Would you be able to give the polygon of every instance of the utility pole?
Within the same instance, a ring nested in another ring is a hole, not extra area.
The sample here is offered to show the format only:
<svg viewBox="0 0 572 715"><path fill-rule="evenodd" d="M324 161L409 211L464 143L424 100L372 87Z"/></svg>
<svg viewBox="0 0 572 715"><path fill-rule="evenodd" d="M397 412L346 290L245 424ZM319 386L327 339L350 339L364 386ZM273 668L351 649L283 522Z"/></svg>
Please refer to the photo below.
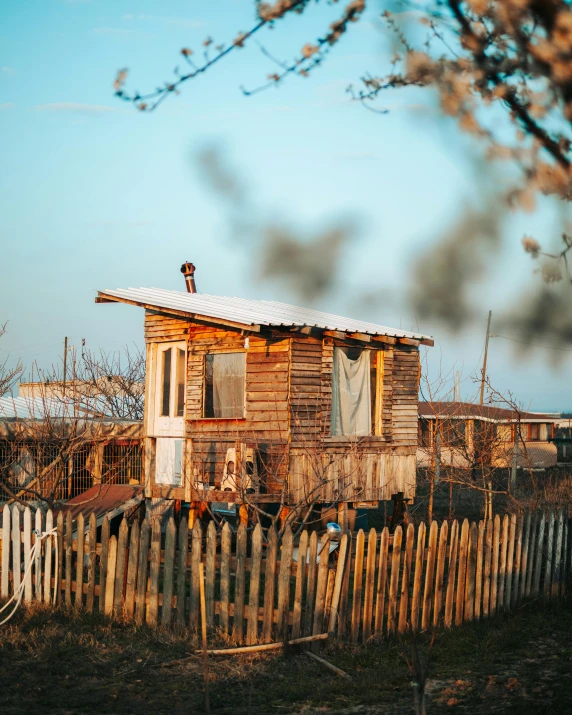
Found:
<svg viewBox="0 0 572 715"><path fill-rule="evenodd" d="M63 384L62 388L63 392L63 396L65 397L66 386L67 366L68 341L67 335L64 339L64 345L63 368Z"/></svg>
<svg viewBox="0 0 572 715"><path fill-rule="evenodd" d="M484 395L486 375L487 362L488 352L488 348L490 335L490 331L492 311L489 311L488 316L487 328L486 335L484 355L482 371L482 375L480 391L480 399L479 404L483 406L484 399Z"/></svg>

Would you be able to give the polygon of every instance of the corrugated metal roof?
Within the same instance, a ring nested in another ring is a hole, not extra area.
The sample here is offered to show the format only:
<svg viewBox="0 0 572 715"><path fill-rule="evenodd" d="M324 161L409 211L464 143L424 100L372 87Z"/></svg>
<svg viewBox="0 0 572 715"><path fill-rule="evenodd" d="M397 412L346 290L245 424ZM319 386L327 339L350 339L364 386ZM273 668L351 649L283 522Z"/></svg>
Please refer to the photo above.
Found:
<svg viewBox="0 0 572 715"><path fill-rule="evenodd" d="M131 508L139 506L144 501L144 487L139 485L118 485L105 484L94 486L54 509L56 514L60 511L72 513L72 520L76 520L81 512L86 519L94 512L99 526L106 514L111 518Z"/></svg>
<svg viewBox="0 0 572 715"><path fill-rule="evenodd" d="M0 419L4 418L13 419L17 418L22 419L43 419L46 417L69 417L71 408L71 416L73 416L73 406L60 400L54 399L33 398L23 397L10 397L0 397Z"/></svg>
<svg viewBox="0 0 572 715"><path fill-rule="evenodd" d="M335 315L311 309L294 306L274 301L256 300L200 294L154 288L130 288L99 291L100 297L116 299L120 302L129 302L144 307L148 306L167 311L171 310L194 316L231 321L244 326L305 327L316 327L321 329L389 336L399 338L405 337L421 340L433 340L429 336Z"/></svg>
<svg viewBox="0 0 572 715"><path fill-rule="evenodd" d="M519 417L521 421L532 422L556 422L560 419L560 414L521 412L519 415L511 409L487 405L479 405L474 403L458 402L419 402L418 407L419 417L432 418L436 416L452 419L469 419L478 418L490 421L516 421Z"/></svg>

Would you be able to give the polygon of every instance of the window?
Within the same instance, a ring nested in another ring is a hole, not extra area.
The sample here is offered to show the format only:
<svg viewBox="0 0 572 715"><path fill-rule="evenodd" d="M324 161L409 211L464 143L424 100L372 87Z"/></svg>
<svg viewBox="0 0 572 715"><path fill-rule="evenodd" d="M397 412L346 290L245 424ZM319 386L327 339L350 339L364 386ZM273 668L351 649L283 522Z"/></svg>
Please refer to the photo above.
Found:
<svg viewBox="0 0 572 715"><path fill-rule="evenodd" d="M529 440L532 441L539 441L540 439L540 424L536 423L530 423L529 426Z"/></svg>
<svg viewBox="0 0 572 715"><path fill-rule="evenodd" d="M419 419L419 444L424 447L431 447L431 423L426 419Z"/></svg>
<svg viewBox="0 0 572 715"><path fill-rule="evenodd" d="M497 441L502 442L511 442L514 440L513 429L511 425L503 424L496 424L496 437Z"/></svg>
<svg viewBox="0 0 572 715"><path fill-rule="evenodd" d="M204 418L245 418L245 387L246 353L224 353L206 354L205 362Z"/></svg>
<svg viewBox="0 0 572 715"><path fill-rule="evenodd" d="M156 348L156 369L155 376L156 398L154 402L155 426L157 433L164 434L171 433L173 429L181 431L184 419L186 404L187 355L185 343L181 341L176 343L159 343Z"/></svg>
<svg viewBox="0 0 572 715"><path fill-rule="evenodd" d="M354 437L367 436L372 433L372 399L370 351L354 347L335 347L334 352L332 382L332 413L331 432L332 436L345 436Z"/></svg>
<svg viewBox="0 0 572 715"><path fill-rule="evenodd" d="M176 409L175 416L180 417L184 416L185 396L185 382L186 360L186 355L185 350L178 348L177 351L176 378Z"/></svg>
<svg viewBox="0 0 572 715"><path fill-rule="evenodd" d="M162 352L162 387L161 410L161 416L170 416L170 400L171 378L171 359L172 349L170 348Z"/></svg>
<svg viewBox="0 0 572 715"><path fill-rule="evenodd" d="M383 432L383 393L384 371L384 352L380 350L378 351L370 350L371 358L370 363L372 406L372 418L373 434L381 436Z"/></svg>
<svg viewBox="0 0 572 715"><path fill-rule="evenodd" d="M460 448L465 446L466 424L464 420L454 419L446 419L441 421L439 426L442 439L442 446L456 447ZM475 438L477 435L479 423L475 421Z"/></svg>

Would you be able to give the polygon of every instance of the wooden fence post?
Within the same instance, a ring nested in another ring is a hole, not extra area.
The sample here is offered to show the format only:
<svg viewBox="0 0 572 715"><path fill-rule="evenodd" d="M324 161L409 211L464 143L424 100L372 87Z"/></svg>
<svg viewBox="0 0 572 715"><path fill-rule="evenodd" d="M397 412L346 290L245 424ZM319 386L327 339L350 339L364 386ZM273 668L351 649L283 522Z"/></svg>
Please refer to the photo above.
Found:
<svg viewBox="0 0 572 715"><path fill-rule="evenodd" d="M12 507L12 567L13 591L15 594L21 584L21 541L20 518L20 511L18 505L14 504Z"/></svg>
<svg viewBox="0 0 572 715"><path fill-rule="evenodd" d="M385 595L387 586L388 564L389 530L385 526L381 534L379 556L378 576L376 597L375 612L374 634L376 638L382 638L385 612ZM351 541L348 547L348 562L346 570L347 575L344 579L349 577L349 572L351 568Z"/></svg>
<svg viewBox="0 0 572 715"><path fill-rule="evenodd" d="M475 594L476 563L478 535L476 522L472 522L470 526L469 539L467 550L467 564L465 601L463 621L472 621L474 616Z"/></svg>
<svg viewBox="0 0 572 715"><path fill-rule="evenodd" d="M491 596L491 579L492 559L493 537L493 519L488 519L486 523L485 532L485 551L483 591L483 604L482 611L483 617L487 618L490 614Z"/></svg>
<svg viewBox="0 0 572 715"><path fill-rule="evenodd" d="M53 556L52 547L54 540L54 536L47 536L44 541L45 547L44 578L44 603L53 603L56 599L56 594L54 594L52 599L52 585L51 581L52 577L52 560ZM46 532L53 530L53 514L52 510L48 510L46 517Z"/></svg>
<svg viewBox="0 0 572 715"><path fill-rule="evenodd" d="M329 550L329 538L328 534L324 534L321 540L320 545L319 563L313 623L313 630L312 635L317 635L323 631L323 625L327 584L328 578ZM319 649L319 642L317 641L312 644L311 649L314 653Z"/></svg>
<svg viewBox="0 0 572 715"><path fill-rule="evenodd" d="M431 622L431 605L434 594L434 574L437 552L438 525L436 521L432 521L429 532L429 542L427 556L425 576L422 615L422 630L428 629Z"/></svg>
<svg viewBox="0 0 572 715"><path fill-rule="evenodd" d="M458 541L458 520L452 522L448 567L448 572L444 623L446 627L451 627L453 618L453 607L455 591L455 583L457 559Z"/></svg>
<svg viewBox="0 0 572 715"><path fill-rule="evenodd" d="M438 549L437 563L435 585L435 593L433 609L433 626L438 626L440 621L443 602L443 594L444 574L447 548L448 528L448 523L444 520L440 529Z"/></svg>
<svg viewBox="0 0 572 715"><path fill-rule="evenodd" d="M505 514L502 523L502 535L500 561L499 576L498 598L497 605L498 610L502 610L505 600L506 572L507 555L508 551L509 529L509 517Z"/></svg>
<svg viewBox="0 0 572 715"><path fill-rule="evenodd" d="M131 527L129 546L129 551L127 567L126 588L124 607L125 614L127 618L133 618L135 611L135 602L137 578L137 570L139 550L140 534L140 526L139 521L135 520Z"/></svg>
<svg viewBox="0 0 572 715"><path fill-rule="evenodd" d="M200 580L199 573L202 561L202 530L200 521L196 519L192 528L191 551L190 595L190 603L189 626L192 631L197 631L199 624L200 590Z"/></svg>
<svg viewBox="0 0 572 715"><path fill-rule="evenodd" d="M360 529L357 536L356 545L356 550L354 574L353 593L352 607L351 630L351 643L358 643L360 626L361 604L363 573L364 552L365 538L364 531Z"/></svg>
<svg viewBox="0 0 572 715"><path fill-rule="evenodd" d="M174 576L175 560L176 527L173 516L171 515L168 520L166 528L164 558L163 581L163 593L161 623L167 627L171 624L173 608Z"/></svg>
<svg viewBox="0 0 572 715"><path fill-rule="evenodd" d="M402 528L399 524L394 530L393 539L393 549L391 561L391 572L389 584L388 616L387 625L387 632L392 636L395 632L395 622L397 607L398 589L400 568L401 556Z"/></svg>
<svg viewBox="0 0 572 715"><path fill-rule="evenodd" d="M72 586L73 576L72 572L73 554L73 533L72 516L71 511L66 512L65 525L65 571L66 575L65 592L65 600L66 606L71 606L72 602Z"/></svg>
<svg viewBox="0 0 572 715"><path fill-rule="evenodd" d="M35 584L35 600L41 603L42 599L42 544L36 549L34 570ZM43 512L38 508L35 514L35 525L34 544L41 542L41 536L43 529ZM60 525L59 518L58 518L58 533ZM6 518L6 506L4 513L4 518Z"/></svg>
<svg viewBox="0 0 572 715"><path fill-rule="evenodd" d="M115 536L111 536L109 540L109 549L107 562L106 587L104 597L104 615L108 616L112 615L115 581L115 573L117 561L117 540Z"/></svg>
<svg viewBox="0 0 572 715"><path fill-rule="evenodd" d="M368 540L365 587L363 614L363 642L367 642L371 638L373 617L373 603L375 575L375 568L377 552L377 535L376 530L372 528L369 533ZM413 525L410 525L412 530L414 529Z"/></svg>
<svg viewBox="0 0 572 715"><path fill-rule="evenodd" d="M83 604L83 584L84 562L85 530L85 522L83 513L80 513L76 522L77 544L76 573L76 581L75 602L74 604L76 609L81 609Z"/></svg>
<svg viewBox="0 0 572 715"><path fill-rule="evenodd" d="M457 588L455 610L455 624L459 625L463 622L463 618L466 574L467 568L467 558L469 531L469 523L466 518L462 523L459 551L458 569Z"/></svg>
<svg viewBox="0 0 572 715"><path fill-rule="evenodd" d="M537 537L536 546L535 563L534 578L532 588L532 595L537 596L540 591L540 583L541 571L544 549L544 534L546 526L546 517L544 511L541 514Z"/></svg>
<svg viewBox="0 0 572 715"><path fill-rule="evenodd" d="M520 599L520 591L522 576L522 559L523 543L524 521L523 514L518 521L515 545L514 570L512 594L511 604L513 608Z"/></svg>
<svg viewBox="0 0 572 715"><path fill-rule="evenodd" d="M181 519L179 526L178 541L177 582L177 599L176 622L178 628L183 628L185 621L186 580L188 557L188 519ZM221 567L221 615L222 613L222 565ZM223 554L224 542L221 546L221 562L223 558ZM223 528L223 536L226 528L228 533L228 525L226 522Z"/></svg>
<svg viewBox="0 0 572 715"><path fill-rule="evenodd" d="M234 603L233 636L234 641L239 645L243 643L244 629L245 586L245 573L247 546L247 533L245 525L242 523L238 526L236 549L236 573Z"/></svg>
<svg viewBox="0 0 572 715"><path fill-rule="evenodd" d="M305 529L300 536L298 551L298 559L296 571L296 575L294 599L292 625L292 640L300 637L302 622L302 612L303 590L308 547L308 533Z"/></svg>
<svg viewBox="0 0 572 715"><path fill-rule="evenodd" d="M135 617L136 623L140 625L144 622L145 618L146 597L147 585L148 562L149 552L151 527L148 519L145 519L142 523L140 534L140 538L137 573L136 590ZM103 551L103 543L102 545L102 553Z"/></svg>
<svg viewBox="0 0 572 715"><path fill-rule="evenodd" d="M530 539L531 519L531 515L530 511L527 511L524 521L524 528L521 558L520 577L520 582L519 597L521 601L526 596L526 587L528 578L529 564L529 549Z"/></svg>
<svg viewBox="0 0 572 715"><path fill-rule="evenodd" d="M557 521L555 531L556 532L555 541L552 575L552 581L551 596L558 596L561 577L562 539L563 541L563 512L560 508L557 513Z"/></svg>
<svg viewBox="0 0 572 715"><path fill-rule="evenodd" d="M318 545L316 532L315 531L310 534L310 541L307 574L306 601L306 606L304 616L304 636L312 635L313 611L315 601ZM265 592L265 624L266 622L267 605L269 596ZM272 570L271 580L273 589L274 577L274 573ZM269 573L268 569L273 568L271 564L267 564L267 574ZM265 637L264 642L267 643L271 641ZM269 587L265 584L265 589Z"/></svg>
<svg viewBox="0 0 572 715"><path fill-rule="evenodd" d="M335 578L334 589L331 606L329 623L328 624L328 633L333 636L335 632L336 624L342 589L344 573L349 567L347 558L349 537L345 532L342 536L339 547L339 552Z"/></svg>
<svg viewBox="0 0 572 715"><path fill-rule="evenodd" d="M512 600L513 567L514 565L514 552L516 532L516 516L514 513L510 518L510 524L506 571L506 579L504 607L506 611L510 611Z"/></svg>
<svg viewBox="0 0 572 715"><path fill-rule="evenodd" d="M479 620L481 616L482 610L483 573L483 560L484 548L485 526L485 522L481 519L478 524L477 551L476 559L477 558L475 577L475 589L474 612L474 616L475 620Z"/></svg>
<svg viewBox="0 0 572 715"><path fill-rule="evenodd" d="M220 582L220 617L219 624L224 633L227 634L229 630L229 609L230 587L230 569L231 535L229 524L224 523L221 536L221 559ZM269 551L270 549L270 537L269 539ZM276 531L272 528L271 531Z"/></svg>
<svg viewBox="0 0 572 715"><path fill-rule="evenodd" d="M146 616L146 622L152 625L156 625L158 621L159 601L159 586L162 524L160 518L151 519L151 544L150 555L149 578L149 595Z"/></svg>
<svg viewBox="0 0 572 715"><path fill-rule="evenodd" d="M546 565L543 591L545 596L550 596L553 565L554 543L554 529L555 517L552 507L549 511L546 547Z"/></svg>
<svg viewBox="0 0 572 715"><path fill-rule="evenodd" d="M97 525L96 513L92 512L89 519L89 550L88 571L87 584L86 609L88 613L93 613L95 600L96 572Z"/></svg>
<svg viewBox="0 0 572 715"><path fill-rule="evenodd" d="M24 569L24 601L28 602L32 600L32 573L30 564L31 548L32 544L31 539L31 510L27 505L24 510L23 521L23 539Z"/></svg>
<svg viewBox="0 0 572 715"><path fill-rule="evenodd" d="M99 577L99 599L98 604L99 612L103 614L105 610L105 596L106 588L107 566L109 551L110 525L108 516L105 515L102 522L101 531L101 544Z"/></svg>
<svg viewBox="0 0 572 715"><path fill-rule="evenodd" d="M290 594L290 582L292 562L293 546L293 536L291 528L289 524L287 524L283 534L281 547L280 568L278 583L278 593L277 638L287 638L288 629Z"/></svg>
<svg viewBox="0 0 572 715"><path fill-rule="evenodd" d="M10 581L9 576L10 572L11 518L11 514L10 507L6 504L3 509L2 544L2 569L0 587L0 596L7 599L10 595L9 590Z"/></svg>
<svg viewBox="0 0 572 715"><path fill-rule="evenodd" d="M217 540L216 529L213 521L208 524L207 533L207 537L205 563L205 598L207 627L212 628L214 624L214 605L215 583L215 567Z"/></svg>
<svg viewBox="0 0 572 715"><path fill-rule="evenodd" d="M246 645L253 645L257 643L258 639L258 625L261 571L262 549L262 530L259 522L253 531L251 558L252 565L250 573L250 586L248 612L247 632ZM300 561L300 553L298 557Z"/></svg>

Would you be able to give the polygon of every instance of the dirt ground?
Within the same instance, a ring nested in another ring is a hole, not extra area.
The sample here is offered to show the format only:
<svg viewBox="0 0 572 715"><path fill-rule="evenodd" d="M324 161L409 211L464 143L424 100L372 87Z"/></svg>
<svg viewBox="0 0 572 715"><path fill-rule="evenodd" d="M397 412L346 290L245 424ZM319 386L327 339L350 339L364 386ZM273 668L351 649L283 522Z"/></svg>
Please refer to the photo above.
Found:
<svg viewBox="0 0 572 715"><path fill-rule="evenodd" d="M10 625L0 627L0 678L1 712L5 715L33 712L54 714L99 713L204 713L203 661L197 656L183 664L165 665L192 653L196 645L187 632L178 635L116 622L35 607L29 610L21 609ZM428 712L503 713L572 713L572 607L568 604L528 603L513 615L436 634L421 637L418 644L423 659L427 661ZM413 713L412 678L407 663L412 651L409 643L389 641L365 647L329 646L321 652L350 675L353 682L344 681L302 653L210 658L211 713L255 714L268 713Z"/></svg>

